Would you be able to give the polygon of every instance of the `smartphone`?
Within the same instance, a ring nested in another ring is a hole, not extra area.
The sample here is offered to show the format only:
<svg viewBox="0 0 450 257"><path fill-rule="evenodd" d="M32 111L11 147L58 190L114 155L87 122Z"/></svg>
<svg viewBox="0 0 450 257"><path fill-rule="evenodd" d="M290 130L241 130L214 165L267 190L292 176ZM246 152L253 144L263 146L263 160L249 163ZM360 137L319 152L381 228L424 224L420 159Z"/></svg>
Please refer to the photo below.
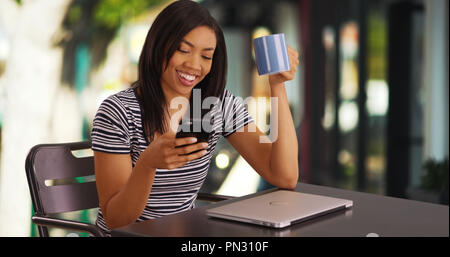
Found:
<svg viewBox="0 0 450 257"><path fill-rule="evenodd" d="M200 119L186 119L188 120L183 120L180 122L180 126L179 130L176 134L176 138L180 138L193 137L197 138L197 142L192 144L203 142L209 143L208 142L212 133L205 130L202 125L202 120ZM188 154L191 154L202 150L198 150L190 153ZM182 145L175 148L177 148L182 147L187 145ZM202 129L200 131L196 131L195 129L199 129L198 128Z"/></svg>

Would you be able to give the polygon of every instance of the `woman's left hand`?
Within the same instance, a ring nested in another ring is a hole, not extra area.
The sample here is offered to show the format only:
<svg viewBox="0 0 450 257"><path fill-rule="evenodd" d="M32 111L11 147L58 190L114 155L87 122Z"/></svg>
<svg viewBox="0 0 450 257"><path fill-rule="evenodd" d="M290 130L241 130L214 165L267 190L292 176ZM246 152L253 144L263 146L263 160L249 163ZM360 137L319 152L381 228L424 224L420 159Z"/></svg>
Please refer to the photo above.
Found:
<svg viewBox="0 0 450 257"><path fill-rule="evenodd" d="M288 52L291 70L275 74L269 75L269 82L270 86L274 86L282 84L286 81L288 81L294 79L297 68L299 61L298 56L299 56L298 52L289 46L288 47Z"/></svg>

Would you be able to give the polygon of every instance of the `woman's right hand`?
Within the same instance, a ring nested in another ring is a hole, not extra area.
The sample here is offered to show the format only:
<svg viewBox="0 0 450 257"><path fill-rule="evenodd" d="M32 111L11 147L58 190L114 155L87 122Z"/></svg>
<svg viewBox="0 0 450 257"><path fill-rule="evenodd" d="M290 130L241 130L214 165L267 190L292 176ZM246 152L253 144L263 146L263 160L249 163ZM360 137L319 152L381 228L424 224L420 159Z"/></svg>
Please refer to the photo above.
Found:
<svg viewBox="0 0 450 257"><path fill-rule="evenodd" d="M150 169L175 169L183 166L188 162L199 158L205 155L208 144L203 142L199 143L194 143L198 140L195 137L175 138L175 134L169 132L158 137L153 140L144 152L142 152L140 158L144 166ZM202 151L195 152L200 149Z"/></svg>

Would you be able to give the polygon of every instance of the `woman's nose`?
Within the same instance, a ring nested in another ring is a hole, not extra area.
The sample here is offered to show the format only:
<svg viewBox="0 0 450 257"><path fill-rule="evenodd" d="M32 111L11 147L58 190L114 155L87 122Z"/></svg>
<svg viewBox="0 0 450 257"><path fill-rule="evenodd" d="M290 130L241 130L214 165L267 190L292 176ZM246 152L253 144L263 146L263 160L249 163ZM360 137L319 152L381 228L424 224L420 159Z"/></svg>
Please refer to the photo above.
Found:
<svg viewBox="0 0 450 257"><path fill-rule="evenodd" d="M185 66L191 69L196 70L201 70L200 58L196 56L192 56L192 57L187 59L185 62Z"/></svg>

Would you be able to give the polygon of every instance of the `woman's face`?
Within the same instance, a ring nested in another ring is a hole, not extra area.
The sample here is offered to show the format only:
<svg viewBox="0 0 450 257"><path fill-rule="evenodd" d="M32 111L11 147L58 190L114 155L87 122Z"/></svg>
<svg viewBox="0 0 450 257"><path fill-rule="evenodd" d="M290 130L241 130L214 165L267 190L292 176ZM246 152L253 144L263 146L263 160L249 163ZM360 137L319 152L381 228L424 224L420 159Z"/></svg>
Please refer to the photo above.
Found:
<svg viewBox="0 0 450 257"><path fill-rule="evenodd" d="M214 31L210 28L206 26L199 26L185 35L179 46L170 59L166 70L163 65L163 73L161 79L161 85L167 100L169 100L177 96L189 97L193 88L210 72L212 64L212 59L216 45L216 37Z"/></svg>

